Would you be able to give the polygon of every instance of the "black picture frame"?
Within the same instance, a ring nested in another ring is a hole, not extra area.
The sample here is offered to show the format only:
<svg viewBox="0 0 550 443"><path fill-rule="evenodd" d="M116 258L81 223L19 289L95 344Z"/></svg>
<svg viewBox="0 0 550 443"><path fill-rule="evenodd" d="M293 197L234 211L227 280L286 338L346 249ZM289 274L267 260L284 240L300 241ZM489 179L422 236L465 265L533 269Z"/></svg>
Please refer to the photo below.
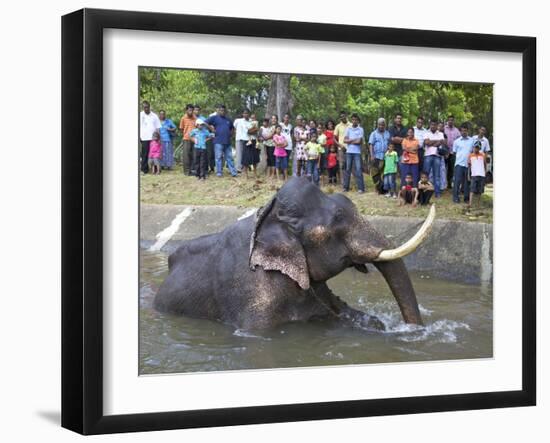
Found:
<svg viewBox="0 0 550 443"><path fill-rule="evenodd" d="M444 32L251 19L89 9L83 9L64 16L62 20L62 426L82 434L95 434L342 418L525 406L536 405L536 170L535 163L536 127L536 38L525 37ZM512 278L522 278L522 390L493 392L299 404L291 404L107 416L103 412L103 301L102 297L103 235L102 111L103 107L103 31L108 28L293 39L506 52L522 54L523 91L522 148L523 169L531 172L523 175L522 227L522 275Z"/></svg>

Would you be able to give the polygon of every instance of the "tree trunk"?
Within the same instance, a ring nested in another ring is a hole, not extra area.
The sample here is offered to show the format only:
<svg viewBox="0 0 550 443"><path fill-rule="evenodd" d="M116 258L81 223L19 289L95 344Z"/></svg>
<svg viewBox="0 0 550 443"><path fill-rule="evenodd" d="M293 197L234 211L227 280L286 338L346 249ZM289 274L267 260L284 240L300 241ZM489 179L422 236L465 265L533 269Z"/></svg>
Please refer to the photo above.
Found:
<svg viewBox="0 0 550 443"><path fill-rule="evenodd" d="M266 109L266 117L269 118L273 115L277 115L280 121L285 113L290 113L293 106L293 101L290 90L290 74L271 74L271 79L267 104Z"/></svg>
<svg viewBox="0 0 550 443"><path fill-rule="evenodd" d="M293 105L293 101L290 90L290 74L271 74L271 78L265 114L266 118L271 118L272 115L277 115L280 122L285 113L291 113ZM258 167L259 171L262 172L266 170L267 156L264 148L261 153L260 160Z"/></svg>

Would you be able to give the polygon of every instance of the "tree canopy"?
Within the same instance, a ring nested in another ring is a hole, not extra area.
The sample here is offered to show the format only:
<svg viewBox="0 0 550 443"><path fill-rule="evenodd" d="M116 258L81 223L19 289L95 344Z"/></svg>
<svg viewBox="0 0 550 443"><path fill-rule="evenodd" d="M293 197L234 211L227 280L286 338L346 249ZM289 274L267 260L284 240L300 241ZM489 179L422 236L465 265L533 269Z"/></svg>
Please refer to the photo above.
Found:
<svg viewBox="0 0 550 443"><path fill-rule="evenodd" d="M469 122L474 127L484 124L491 136L493 125L492 110L493 84L487 84L408 80L379 79L291 74L289 78L289 86L291 111L293 115L301 114L308 119L337 119L340 111L359 114L364 128L373 128L378 117L384 117L390 122L398 111L403 114L404 125L414 125L418 116L422 115L427 120L433 117L444 121L449 114L455 115L455 123ZM203 113L212 112L216 103L224 103L230 116L238 116L243 108L250 108L259 118L263 118L268 108L273 74L150 68L139 68L140 100L149 100L154 110L164 109L169 117L177 121L182 115L186 104L199 104L203 109Z"/></svg>

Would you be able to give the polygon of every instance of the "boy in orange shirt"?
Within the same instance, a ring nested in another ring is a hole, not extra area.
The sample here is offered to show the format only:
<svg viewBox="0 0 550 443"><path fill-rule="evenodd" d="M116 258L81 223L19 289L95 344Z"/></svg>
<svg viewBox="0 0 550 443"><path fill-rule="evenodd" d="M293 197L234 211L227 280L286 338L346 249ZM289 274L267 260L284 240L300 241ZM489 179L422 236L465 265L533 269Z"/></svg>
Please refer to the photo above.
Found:
<svg viewBox="0 0 550 443"><path fill-rule="evenodd" d="M481 148L481 142L477 139L473 146L473 153L470 154L468 160L470 184L470 194L469 207L472 207L474 201L473 198L476 197L475 207L479 207L481 198L484 191L485 178L486 172L486 158L484 153L480 152Z"/></svg>

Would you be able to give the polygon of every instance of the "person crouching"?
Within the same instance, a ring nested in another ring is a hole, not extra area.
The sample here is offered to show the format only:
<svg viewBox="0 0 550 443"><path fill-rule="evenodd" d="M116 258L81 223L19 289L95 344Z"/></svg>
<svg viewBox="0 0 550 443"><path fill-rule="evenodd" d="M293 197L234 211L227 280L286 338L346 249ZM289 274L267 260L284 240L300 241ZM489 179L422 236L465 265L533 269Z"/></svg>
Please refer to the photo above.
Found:
<svg viewBox="0 0 550 443"><path fill-rule="evenodd" d="M405 177L405 183L401 188L399 192L399 205L401 206L407 204L411 204L413 208L417 206L418 193L418 189L413 182L413 178L412 174L408 173Z"/></svg>
<svg viewBox="0 0 550 443"><path fill-rule="evenodd" d="M421 172L420 179L418 183L418 200L421 206L428 205L432 196L434 192L434 185L429 180L429 175L425 172Z"/></svg>

